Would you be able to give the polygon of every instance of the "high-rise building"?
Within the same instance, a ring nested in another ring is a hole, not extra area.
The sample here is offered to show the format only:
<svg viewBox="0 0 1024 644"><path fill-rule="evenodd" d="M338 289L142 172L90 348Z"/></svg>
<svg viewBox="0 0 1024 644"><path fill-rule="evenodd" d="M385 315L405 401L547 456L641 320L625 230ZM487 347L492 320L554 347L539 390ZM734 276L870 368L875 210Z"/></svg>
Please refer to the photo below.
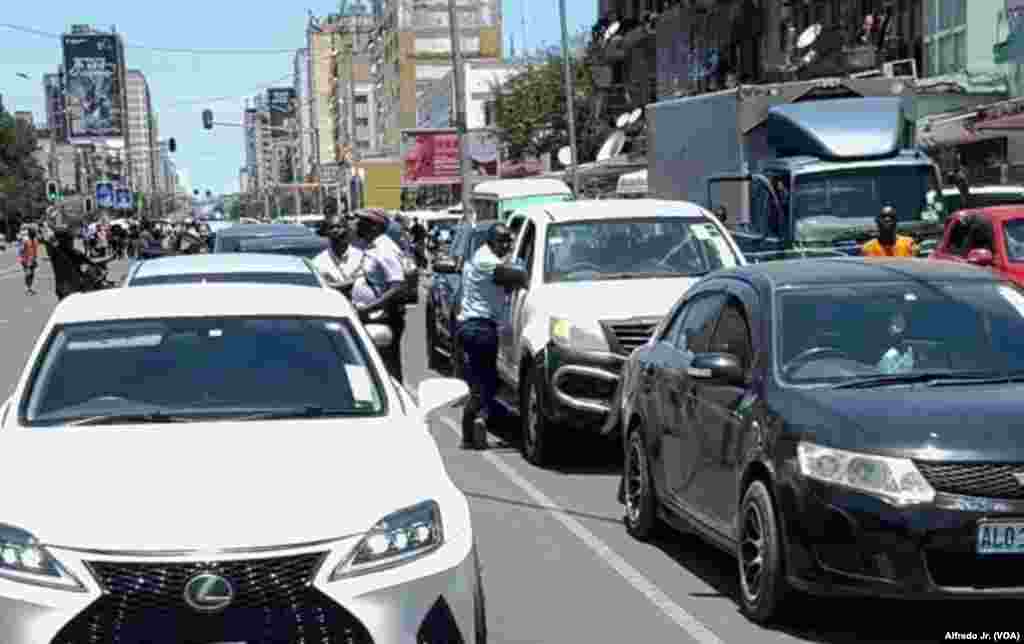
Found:
<svg viewBox="0 0 1024 644"><path fill-rule="evenodd" d="M261 190L270 187L278 181L275 172L277 165L274 155L274 138L271 131L268 127L270 120L269 104L265 93L260 93L253 98L254 109L252 129L254 133L255 155L254 153L255 183L256 188Z"/></svg>
<svg viewBox="0 0 1024 644"><path fill-rule="evenodd" d="M155 144L154 135L154 117L149 86L146 78L140 70L126 70L128 144L127 155L130 165L130 176L131 188L136 191L145 193L152 192L154 188L154 156L152 150Z"/></svg>
<svg viewBox="0 0 1024 644"><path fill-rule="evenodd" d="M67 141L67 124L65 114L65 101L62 77L63 69L62 65L57 73L45 74L43 78L44 94L46 105L46 126L53 134L57 141Z"/></svg>
<svg viewBox="0 0 1024 644"><path fill-rule="evenodd" d="M310 25L307 29L307 46L310 83L311 115L312 125L317 129L314 133L314 153L312 161L316 165L337 162L335 143L335 112L337 108L337 92L338 64L335 52L340 45L339 25L335 23L327 23L320 25Z"/></svg>
<svg viewBox="0 0 1024 644"><path fill-rule="evenodd" d="M244 115L244 131L247 173L249 177L248 185L249 191L254 192L259 190L257 179L258 155L257 127L258 123L258 113L256 109L250 107L247 100L247 105Z"/></svg>
<svg viewBox="0 0 1024 644"><path fill-rule="evenodd" d="M298 150L296 167L297 179L305 180L312 170L315 140L314 133L311 129L314 123L313 116L313 103L311 96L310 58L308 49L298 49L294 59L294 85L296 97L296 117L299 130Z"/></svg>

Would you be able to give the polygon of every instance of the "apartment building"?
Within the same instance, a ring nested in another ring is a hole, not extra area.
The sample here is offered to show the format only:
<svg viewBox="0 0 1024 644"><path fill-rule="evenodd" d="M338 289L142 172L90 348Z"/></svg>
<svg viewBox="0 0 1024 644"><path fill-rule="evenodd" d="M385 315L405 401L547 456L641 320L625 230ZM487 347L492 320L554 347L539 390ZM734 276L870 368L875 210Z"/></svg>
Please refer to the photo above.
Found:
<svg viewBox="0 0 1024 644"><path fill-rule="evenodd" d="M144 74L138 70L126 70L126 76L128 148L127 154L130 171L130 186L135 192L151 193L155 187L155 156L154 149L157 143L155 128L155 121L149 85Z"/></svg>

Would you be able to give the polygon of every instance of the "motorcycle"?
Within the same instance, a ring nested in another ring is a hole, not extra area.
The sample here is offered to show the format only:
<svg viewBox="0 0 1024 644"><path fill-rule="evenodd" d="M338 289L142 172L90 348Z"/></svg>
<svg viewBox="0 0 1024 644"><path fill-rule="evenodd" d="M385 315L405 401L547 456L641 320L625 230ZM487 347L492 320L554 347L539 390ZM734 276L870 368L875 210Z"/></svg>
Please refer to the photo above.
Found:
<svg viewBox="0 0 1024 644"><path fill-rule="evenodd" d="M87 266L82 272L82 276L80 292L90 292L117 287L116 283L109 279L109 271L105 262Z"/></svg>

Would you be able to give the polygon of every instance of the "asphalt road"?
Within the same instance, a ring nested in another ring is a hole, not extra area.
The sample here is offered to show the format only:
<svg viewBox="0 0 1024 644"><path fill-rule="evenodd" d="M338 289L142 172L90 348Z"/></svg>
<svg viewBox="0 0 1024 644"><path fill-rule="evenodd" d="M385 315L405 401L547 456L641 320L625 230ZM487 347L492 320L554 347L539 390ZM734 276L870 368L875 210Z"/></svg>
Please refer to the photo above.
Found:
<svg viewBox="0 0 1024 644"><path fill-rule="evenodd" d="M515 427L501 428L491 441L504 443L486 453L459 451L456 429L459 410L453 408L434 423L433 431L451 476L470 499L484 568L490 638L493 644L575 643L642 644L686 642L744 644L787 642L947 642L947 632L979 634L1023 630L1024 621L1008 603L909 603L886 601L805 599L789 622L772 630L754 626L737 611L736 563L727 556L690 536L674 535L655 543L639 543L628 536L621 522L622 508L616 500L621 455L580 435L578 456L556 470L543 471L526 463L519 454ZM41 329L54 306L52 275L46 262L42 262L35 296L27 296L11 253L0 253L0 332L4 345L0 360L0 390L11 390ZM434 376L425 366L423 310L419 307L411 311L404 345L407 383L412 390L422 378ZM123 276L127 262L113 264L112 277Z"/></svg>

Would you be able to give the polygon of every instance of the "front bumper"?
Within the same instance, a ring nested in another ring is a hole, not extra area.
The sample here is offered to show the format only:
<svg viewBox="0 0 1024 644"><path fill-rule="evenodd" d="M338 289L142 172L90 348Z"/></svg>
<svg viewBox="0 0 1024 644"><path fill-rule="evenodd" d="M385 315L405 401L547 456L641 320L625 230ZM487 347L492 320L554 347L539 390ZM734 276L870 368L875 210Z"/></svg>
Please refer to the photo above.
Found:
<svg viewBox="0 0 1024 644"><path fill-rule="evenodd" d="M601 352L582 352L551 343L546 348L546 407L550 419L580 429L600 429L611 410L621 371L626 358L617 354Z"/></svg>
<svg viewBox="0 0 1024 644"><path fill-rule="evenodd" d="M357 536L328 543L269 551L197 557L105 555L60 549L51 550L87 588L85 592L46 589L0 579L0 642L7 644L133 644L141 640L154 644L189 642L351 642L361 644L475 644L482 627L477 556L469 534L464 538L449 534L449 540L438 550L401 566L330 583L329 574L361 539ZM233 570L237 592L234 602L218 614L200 614L184 602L182 582L198 570L213 570L228 578ZM302 572L307 564L315 571L310 579Z"/></svg>
<svg viewBox="0 0 1024 644"><path fill-rule="evenodd" d="M900 509L872 496L849 491L794 476L777 490L787 543L787 561L790 583L810 594L829 596L862 596L913 599L988 598L1024 598L1024 555L975 555L977 526L980 519L1024 518L1024 501L1000 501L939 493L934 504Z"/></svg>

